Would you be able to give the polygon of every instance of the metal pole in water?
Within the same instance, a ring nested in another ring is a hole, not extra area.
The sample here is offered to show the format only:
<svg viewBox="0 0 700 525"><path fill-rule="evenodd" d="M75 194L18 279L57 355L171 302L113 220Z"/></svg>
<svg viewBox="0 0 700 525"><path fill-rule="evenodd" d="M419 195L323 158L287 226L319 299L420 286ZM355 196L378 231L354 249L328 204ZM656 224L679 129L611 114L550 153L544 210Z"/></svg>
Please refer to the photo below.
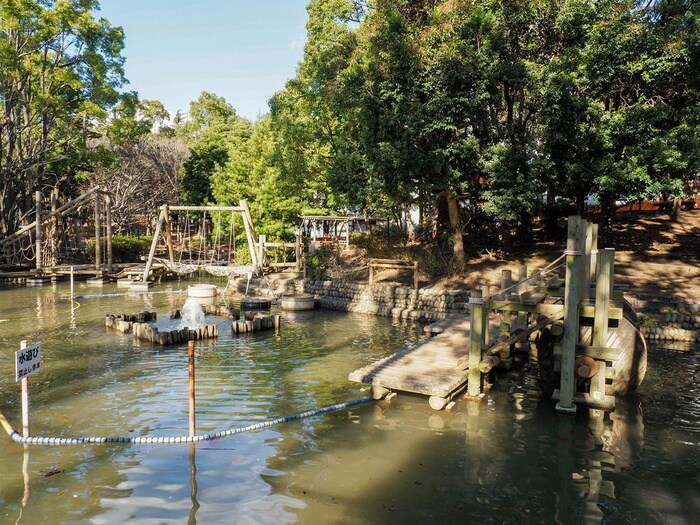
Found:
<svg viewBox="0 0 700 525"><path fill-rule="evenodd" d="M23 377L21 380L21 393L22 415L23 437L30 437L29 416L29 386L28 377ZM23 350L27 348L27 340L20 341L20 349Z"/></svg>
<svg viewBox="0 0 700 525"><path fill-rule="evenodd" d="M196 436L195 413L195 371L194 348L194 341L188 341L188 357L189 379L189 436Z"/></svg>

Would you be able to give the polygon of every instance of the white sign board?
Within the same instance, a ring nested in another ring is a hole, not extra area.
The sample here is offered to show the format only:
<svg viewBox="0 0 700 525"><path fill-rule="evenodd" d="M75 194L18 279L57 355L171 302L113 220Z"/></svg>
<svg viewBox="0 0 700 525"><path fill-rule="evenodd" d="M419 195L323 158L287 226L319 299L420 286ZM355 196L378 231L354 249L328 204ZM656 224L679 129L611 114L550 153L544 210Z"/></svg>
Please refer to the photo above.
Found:
<svg viewBox="0 0 700 525"><path fill-rule="evenodd" d="M35 344L26 347L20 350L15 353L16 375L16 382L34 373L41 369L41 344Z"/></svg>

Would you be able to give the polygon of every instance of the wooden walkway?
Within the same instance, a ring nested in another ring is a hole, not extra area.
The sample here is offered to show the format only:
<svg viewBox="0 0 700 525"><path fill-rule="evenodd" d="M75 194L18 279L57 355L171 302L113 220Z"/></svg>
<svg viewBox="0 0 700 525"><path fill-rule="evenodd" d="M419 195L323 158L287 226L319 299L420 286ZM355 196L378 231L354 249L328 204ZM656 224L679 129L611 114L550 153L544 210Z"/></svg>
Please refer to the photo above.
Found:
<svg viewBox="0 0 700 525"><path fill-rule="evenodd" d="M440 334L411 348L396 353L349 374L350 381L369 383L375 386L391 390L397 390L415 393L433 397L447 399L452 395L457 393L467 384L468 370L465 364L469 351L470 319L463 319L452 323Z"/></svg>

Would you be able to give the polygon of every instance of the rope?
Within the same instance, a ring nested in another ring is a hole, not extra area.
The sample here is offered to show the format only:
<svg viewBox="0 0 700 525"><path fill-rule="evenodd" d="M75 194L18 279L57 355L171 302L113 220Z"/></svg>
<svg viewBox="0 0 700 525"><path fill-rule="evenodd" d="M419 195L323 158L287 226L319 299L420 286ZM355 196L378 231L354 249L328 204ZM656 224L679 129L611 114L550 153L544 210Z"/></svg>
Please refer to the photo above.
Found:
<svg viewBox="0 0 700 525"><path fill-rule="evenodd" d="M373 398L362 398L347 402L333 405L293 415L278 418L262 422L212 433L192 436L166 437L145 436L131 437L81 437L69 438L47 437L24 437L14 430L4 416L0 413L0 423L14 442L26 445L75 445L116 443L123 444L145 445L160 444L183 444L209 441L246 432L258 430L279 424L336 411L370 402Z"/></svg>

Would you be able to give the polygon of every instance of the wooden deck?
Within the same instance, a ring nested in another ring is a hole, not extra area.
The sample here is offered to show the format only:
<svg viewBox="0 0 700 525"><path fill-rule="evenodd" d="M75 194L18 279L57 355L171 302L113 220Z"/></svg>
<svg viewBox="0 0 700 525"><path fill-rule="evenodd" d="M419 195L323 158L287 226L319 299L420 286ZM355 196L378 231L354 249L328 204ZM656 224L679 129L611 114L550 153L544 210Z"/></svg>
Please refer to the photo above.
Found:
<svg viewBox="0 0 700 525"><path fill-rule="evenodd" d="M349 374L350 381L369 383L391 390L397 390L442 398L446 398L459 390L467 383L468 371L462 364L469 351L470 319L464 319L453 323L442 333L413 347L396 353Z"/></svg>

